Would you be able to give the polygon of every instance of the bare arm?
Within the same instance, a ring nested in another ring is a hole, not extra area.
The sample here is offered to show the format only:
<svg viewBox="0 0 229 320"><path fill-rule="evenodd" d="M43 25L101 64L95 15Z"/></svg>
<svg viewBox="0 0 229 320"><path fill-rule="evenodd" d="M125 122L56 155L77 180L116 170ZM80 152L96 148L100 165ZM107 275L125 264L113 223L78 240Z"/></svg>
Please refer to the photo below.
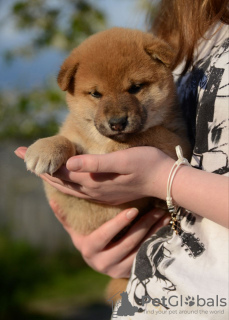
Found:
<svg viewBox="0 0 229 320"><path fill-rule="evenodd" d="M173 198L179 205L192 211L219 224L228 228L229 224L229 178L227 177L184 166L177 172L172 189Z"/></svg>
<svg viewBox="0 0 229 320"><path fill-rule="evenodd" d="M98 189L98 182L94 181L91 190L92 194L91 197L99 201L111 201L118 203L122 202L129 192L136 198L142 196L152 196L165 200L166 196L166 189L168 177L174 161L163 153L150 147L141 147L144 149L138 148L128 149L127 158L122 159L124 150L113 154L114 159L112 163L110 155L88 155L80 156L80 166L78 163L79 157L72 157L67 166L71 170L78 169L75 173L84 172L107 172L111 171L117 173L121 172L119 177L124 186L118 186L120 193L116 190L114 181L111 181L105 186L108 190ZM182 166L178 171L174 179L172 190L172 195L175 202L179 205L201 216L209 219L225 227L229 227L229 178L218 174L210 173L186 166ZM76 180L79 184L83 183L79 176L75 176ZM145 159L147 153L153 157ZM94 190L99 191L98 195L93 193ZM89 180L94 178L89 175ZM111 189L109 198L109 187ZM90 193L87 188L86 193Z"/></svg>
<svg viewBox="0 0 229 320"><path fill-rule="evenodd" d="M117 204L148 196L156 197L165 200L166 196L166 187L169 173L175 161L159 150L151 147L138 147L103 155L86 155L76 156L69 159L66 166L61 168L53 177L46 175L42 178L61 191L75 196L104 203ZM172 190L172 196L177 204L189 210L213 221L223 226L228 227L229 213L229 178L215 174L206 172L190 167L182 166L178 171L174 179Z"/></svg>
<svg viewBox="0 0 229 320"><path fill-rule="evenodd" d="M174 161L154 148L143 147L122 151L109 155L88 155L71 158L67 164L68 170L65 166L53 177L46 175L41 177L59 190L65 193L102 202L118 203L143 196L156 196L165 200L167 180ZM114 244L110 243L111 239L137 215L136 210L132 211L132 217L127 217L127 209L86 237L76 233L63 219L61 213L64 208L59 208L52 201L51 206L54 212L70 236L75 246L81 253L87 263L96 270L114 277L128 277L136 252L143 241L160 228L168 223L169 219L165 213L159 210L153 210L139 220L137 224L131 228L122 240ZM172 187L172 196L178 204L224 226L228 226L229 178L187 167L183 165L176 174ZM27 148L19 148L15 153L23 159Z"/></svg>

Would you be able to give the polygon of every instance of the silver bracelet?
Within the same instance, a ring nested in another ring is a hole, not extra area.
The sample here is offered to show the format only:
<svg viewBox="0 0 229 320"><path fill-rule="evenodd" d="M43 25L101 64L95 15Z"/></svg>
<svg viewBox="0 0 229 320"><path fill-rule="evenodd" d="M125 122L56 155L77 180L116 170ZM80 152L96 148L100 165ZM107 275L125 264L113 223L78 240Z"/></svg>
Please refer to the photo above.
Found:
<svg viewBox="0 0 229 320"><path fill-rule="evenodd" d="M171 215L170 225L171 224L172 225L172 229L174 230L177 235L178 233L178 219L177 221L178 206L177 206L173 204L173 200L171 194L172 184L175 176L180 166L185 165L191 166L187 159L183 157L183 154L182 149L179 145L175 148L178 159L174 164L171 170L168 178L167 187L167 194L166 201L168 209Z"/></svg>

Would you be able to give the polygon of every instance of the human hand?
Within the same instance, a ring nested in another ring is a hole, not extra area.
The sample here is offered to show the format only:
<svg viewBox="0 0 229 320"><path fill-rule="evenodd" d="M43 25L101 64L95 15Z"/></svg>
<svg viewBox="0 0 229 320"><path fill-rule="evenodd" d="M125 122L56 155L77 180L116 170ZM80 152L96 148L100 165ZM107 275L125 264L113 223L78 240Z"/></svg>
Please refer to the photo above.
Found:
<svg viewBox="0 0 229 320"><path fill-rule="evenodd" d="M137 216L138 212L136 208L127 209L121 212L114 218L110 220L88 235L83 235L79 234L75 231L67 224L62 211L54 201L50 201L50 205L56 216L70 236L74 245L81 253L87 264L97 271L110 276L113 278L129 278L130 273L134 258L141 243L160 228L168 223L170 219L165 211L159 209L155 209L149 212L144 216L130 228L126 235L116 242L111 242L111 240Z"/></svg>
<svg viewBox="0 0 229 320"><path fill-rule="evenodd" d="M66 194L72 195L81 198L108 204L116 205L149 196L165 199L166 195L166 185L170 170L175 161L159 150L152 147L136 147L103 155L81 155L72 157L67 161L66 166L63 166L51 176L47 174L41 175L41 178L60 191ZM22 147L17 149L15 153L23 159L26 149Z"/></svg>
<svg viewBox="0 0 229 320"><path fill-rule="evenodd" d="M124 278L129 276L133 261L136 253L141 243L160 228L168 223L170 219L167 213L160 209L154 209L146 214L137 222L129 230L120 240L114 243L110 241L137 216L138 212L135 208L125 210L90 234L88 235L80 235L67 224L62 210L57 206L55 202L51 201L50 204L57 218L63 225L65 229L69 234L75 247L80 251L84 259L91 267L99 272L106 274L114 278ZM26 147L21 147L14 152L23 159L26 151Z"/></svg>

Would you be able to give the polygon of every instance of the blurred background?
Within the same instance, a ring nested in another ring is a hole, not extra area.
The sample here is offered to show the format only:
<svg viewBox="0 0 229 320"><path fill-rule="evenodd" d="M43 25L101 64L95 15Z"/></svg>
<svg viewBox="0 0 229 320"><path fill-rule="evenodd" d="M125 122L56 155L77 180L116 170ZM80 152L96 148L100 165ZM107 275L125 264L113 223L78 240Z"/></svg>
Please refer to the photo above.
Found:
<svg viewBox="0 0 229 320"><path fill-rule="evenodd" d="M121 26L146 30L146 13L155 12L157 4L152 5L150 0L21 0L0 0L0 178L0 319L49 319L104 320L110 318L111 310L104 299L104 290L109 279L95 272L86 266L80 255L73 246L68 236L54 216L46 201L41 181L26 171L24 163L14 155L14 150L19 146L28 146L38 138L55 134L59 125L63 120L67 112L63 94L56 84L56 79L61 63L72 49L91 34L113 26Z"/></svg>

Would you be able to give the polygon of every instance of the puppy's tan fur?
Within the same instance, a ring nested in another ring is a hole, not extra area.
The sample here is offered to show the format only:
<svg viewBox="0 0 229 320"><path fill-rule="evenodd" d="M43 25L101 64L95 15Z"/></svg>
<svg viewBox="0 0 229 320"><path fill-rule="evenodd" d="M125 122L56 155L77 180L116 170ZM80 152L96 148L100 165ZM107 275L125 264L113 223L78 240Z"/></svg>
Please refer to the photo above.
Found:
<svg viewBox="0 0 229 320"><path fill-rule="evenodd" d="M28 169L38 174L47 173L52 174L60 168L72 155L89 153L94 154L102 154L137 146L153 146L160 149L175 159L175 145L181 145L186 156L189 152L189 145L186 138L186 132L177 102L172 74L170 70L170 66L173 60L173 54L168 45L150 34L141 31L119 28L114 28L109 30L93 35L76 48L64 62L58 76L58 83L61 89L68 92L66 96L70 112L66 120L60 129L59 134L53 137L40 139L28 148L25 159ZM73 226L80 233L87 234L93 231L106 221L112 218L125 208L136 207L143 211L148 207L150 199L142 199L121 205L111 206L94 203L63 194L46 184L45 186L48 198L54 200L63 209L66 216L67 223ZM110 290L110 296L118 291L115 283ZM127 284L122 281L122 286Z"/></svg>

